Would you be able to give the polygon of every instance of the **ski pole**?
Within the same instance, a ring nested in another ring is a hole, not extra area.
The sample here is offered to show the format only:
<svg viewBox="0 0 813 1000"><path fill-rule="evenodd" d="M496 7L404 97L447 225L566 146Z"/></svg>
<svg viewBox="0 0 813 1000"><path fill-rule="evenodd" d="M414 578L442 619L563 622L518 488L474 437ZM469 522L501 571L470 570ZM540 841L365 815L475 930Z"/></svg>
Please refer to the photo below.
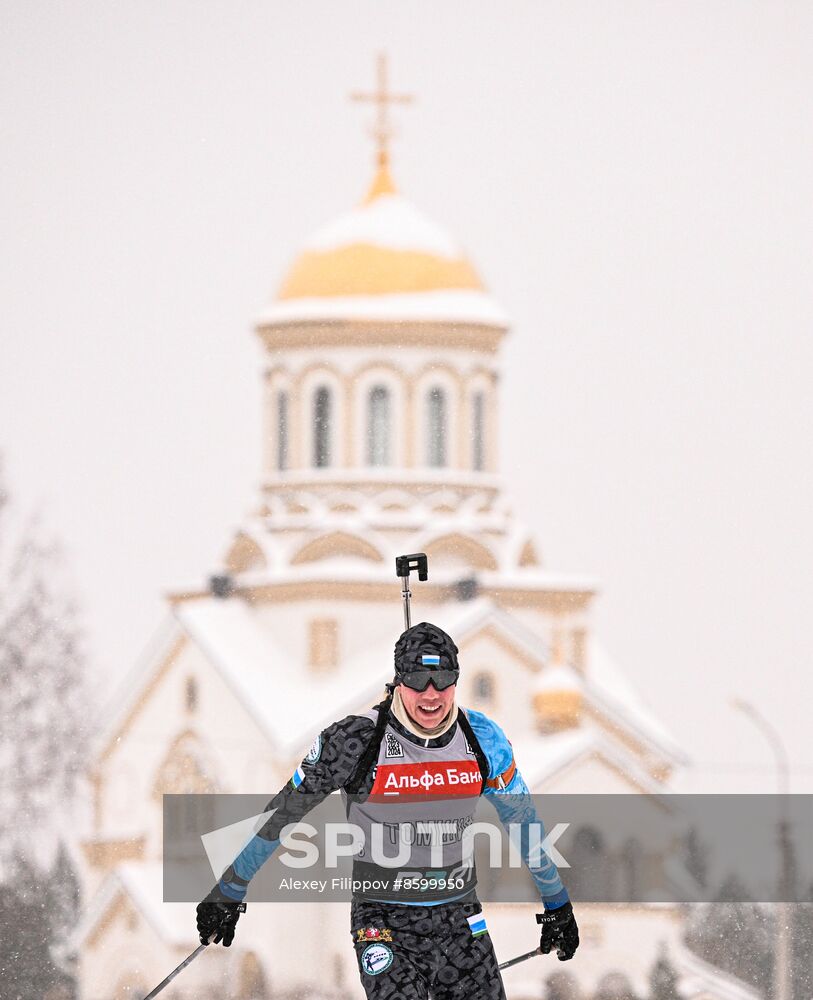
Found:
<svg viewBox="0 0 813 1000"><path fill-rule="evenodd" d="M417 570L419 581L426 581L428 577L428 563L427 556L423 553L415 553L396 557L396 575L402 579L402 594L404 614L405 630L411 627L410 604L411 592L409 588L409 579L411 570Z"/></svg>
<svg viewBox="0 0 813 1000"><path fill-rule="evenodd" d="M144 998L144 1000L151 1000L167 986L182 970L196 958L201 951L209 945L201 944L181 963ZM214 940L214 933L210 939L210 942Z"/></svg>
<svg viewBox="0 0 813 1000"><path fill-rule="evenodd" d="M144 1000L151 1000L155 997L185 968L215 939L217 932L211 934L207 944L201 944L144 998Z"/></svg>
<svg viewBox="0 0 813 1000"><path fill-rule="evenodd" d="M540 947L538 947L532 951L514 958L505 962L499 964L498 969L503 970L525 961L542 953Z"/></svg>

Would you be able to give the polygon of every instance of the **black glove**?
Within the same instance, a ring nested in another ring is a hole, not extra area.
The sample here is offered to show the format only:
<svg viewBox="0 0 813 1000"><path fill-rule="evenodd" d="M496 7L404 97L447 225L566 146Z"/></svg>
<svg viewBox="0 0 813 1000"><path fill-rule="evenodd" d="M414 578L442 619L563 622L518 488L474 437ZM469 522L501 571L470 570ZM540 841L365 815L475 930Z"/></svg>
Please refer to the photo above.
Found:
<svg viewBox="0 0 813 1000"><path fill-rule="evenodd" d="M211 891L197 907L197 928L202 944L209 944L214 933L214 943L222 942L225 947L229 947L234 939L235 929L240 913L246 911L246 904L229 898L222 893L219 886L215 886Z"/></svg>
<svg viewBox="0 0 813 1000"><path fill-rule="evenodd" d="M541 925L540 949L543 954L549 954L554 947L561 962L572 958L579 945L578 927L573 913L572 904L568 902L561 907L536 915L536 922Z"/></svg>

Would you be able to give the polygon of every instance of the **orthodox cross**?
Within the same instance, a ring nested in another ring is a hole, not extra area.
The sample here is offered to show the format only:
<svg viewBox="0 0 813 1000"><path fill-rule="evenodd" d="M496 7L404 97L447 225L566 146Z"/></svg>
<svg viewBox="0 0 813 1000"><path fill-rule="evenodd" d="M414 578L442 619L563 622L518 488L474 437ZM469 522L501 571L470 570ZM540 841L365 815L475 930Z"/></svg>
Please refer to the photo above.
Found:
<svg viewBox="0 0 813 1000"><path fill-rule="evenodd" d="M393 130L389 115L389 105L397 103L411 103L414 95L393 93L388 88L388 68L386 54L380 53L377 59L377 89L373 93L357 92L350 93L353 101L372 102L377 105L376 122L372 130L372 134L377 144L377 151L379 166L386 167L389 161L389 142L393 135Z"/></svg>

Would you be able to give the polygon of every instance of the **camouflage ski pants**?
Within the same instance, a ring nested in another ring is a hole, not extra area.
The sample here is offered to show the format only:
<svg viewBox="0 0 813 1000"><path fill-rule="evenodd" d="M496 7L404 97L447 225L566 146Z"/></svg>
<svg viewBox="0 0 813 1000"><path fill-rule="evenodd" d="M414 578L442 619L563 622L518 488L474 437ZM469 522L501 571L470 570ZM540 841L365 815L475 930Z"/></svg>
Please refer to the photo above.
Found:
<svg viewBox="0 0 813 1000"><path fill-rule="evenodd" d="M379 903L359 900L353 902L351 910L351 927L361 980L368 1000L476 1000L506 1000L497 961L478 900L472 895L469 900L426 907Z"/></svg>

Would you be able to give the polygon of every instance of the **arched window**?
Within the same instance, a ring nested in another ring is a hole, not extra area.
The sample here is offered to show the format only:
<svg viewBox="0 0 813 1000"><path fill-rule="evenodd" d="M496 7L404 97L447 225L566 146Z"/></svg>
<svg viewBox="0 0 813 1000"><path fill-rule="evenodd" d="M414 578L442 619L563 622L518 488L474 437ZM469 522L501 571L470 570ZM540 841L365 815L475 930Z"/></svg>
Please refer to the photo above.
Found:
<svg viewBox="0 0 813 1000"><path fill-rule="evenodd" d="M482 471L485 467L485 396L483 392L476 392L472 398L472 468L476 471Z"/></svg>
<svg viewBox="0 0 813 1000"><path fill-rule="evenodd" d="M186 679L185 692L185 705L188 712L193 712L197 709L198 699L198 694L197 683L194 677L189 677Z"/></svg>
<svg viewBox="0 0 813 1000"><path fill-rule="evenodd" d="M318 467L327 467L330 463L330 432L331 398L329 389L323 386L317 389L314 396L313 415L313 466Z"/></svg>
<svg viewBox="0 0 813 1000"><path fill-rule="evenodd" d="M338 642L338 620L330 618L319 618L311 621L309 627L310 665L315 669L328 669L337 666L339 657Z"/></svg>
<svg viewBox="0 0 813 1000"><path fill-rule="evenodd" d="M433 387L429 392L427 398L427 451L428 465L432 467L445 467L447 458L446 453L447 447L446 443L447 431L446 397L443 389L439 387Z"/></svg>
<svg viewBox="0 0 813 1000"><path fill-rule="evenodd" d="M153 798L159 803L166 802L167 810L164 826L164 855L176 859L193 857L202 833L212 830L214 825L214 792L218 791L214 772L203 745L190 730L176 737L158 768L152 787Z"/></svg>
<svg viewBox="0 0 813 1000"><path fill-rule="evenodd" d="M494 687L492 675L482 672L475 675L473 682L473 693L475 698L480 701L491 701L494 694Z"/></svg>
<svg viewBox="0 0 813 1000"><path fill-rule="evenodd" d="M584 825L575 830L569 852L565 854L572 866L568 871L568 889L574 897L592 901L609 900L609 877L611 867L608 863L607 850L601 833L594 826Z"/></svg>
<svg viewBox="0 0 813 1000"><path fill-rule="evenodd" d="M289 430L288 425L288 393L284 391L280 391L277 395L277 469L281 471L287 469L288 465Z"/></svg>
<svg viewBox="0 0 813 1000"><path fill-rule="evenodd" d="M377 384L370 390L368 398L367 427L367 460L369 465L376 466L385 466L390 464L390 394L387 388Z"/></svg>

